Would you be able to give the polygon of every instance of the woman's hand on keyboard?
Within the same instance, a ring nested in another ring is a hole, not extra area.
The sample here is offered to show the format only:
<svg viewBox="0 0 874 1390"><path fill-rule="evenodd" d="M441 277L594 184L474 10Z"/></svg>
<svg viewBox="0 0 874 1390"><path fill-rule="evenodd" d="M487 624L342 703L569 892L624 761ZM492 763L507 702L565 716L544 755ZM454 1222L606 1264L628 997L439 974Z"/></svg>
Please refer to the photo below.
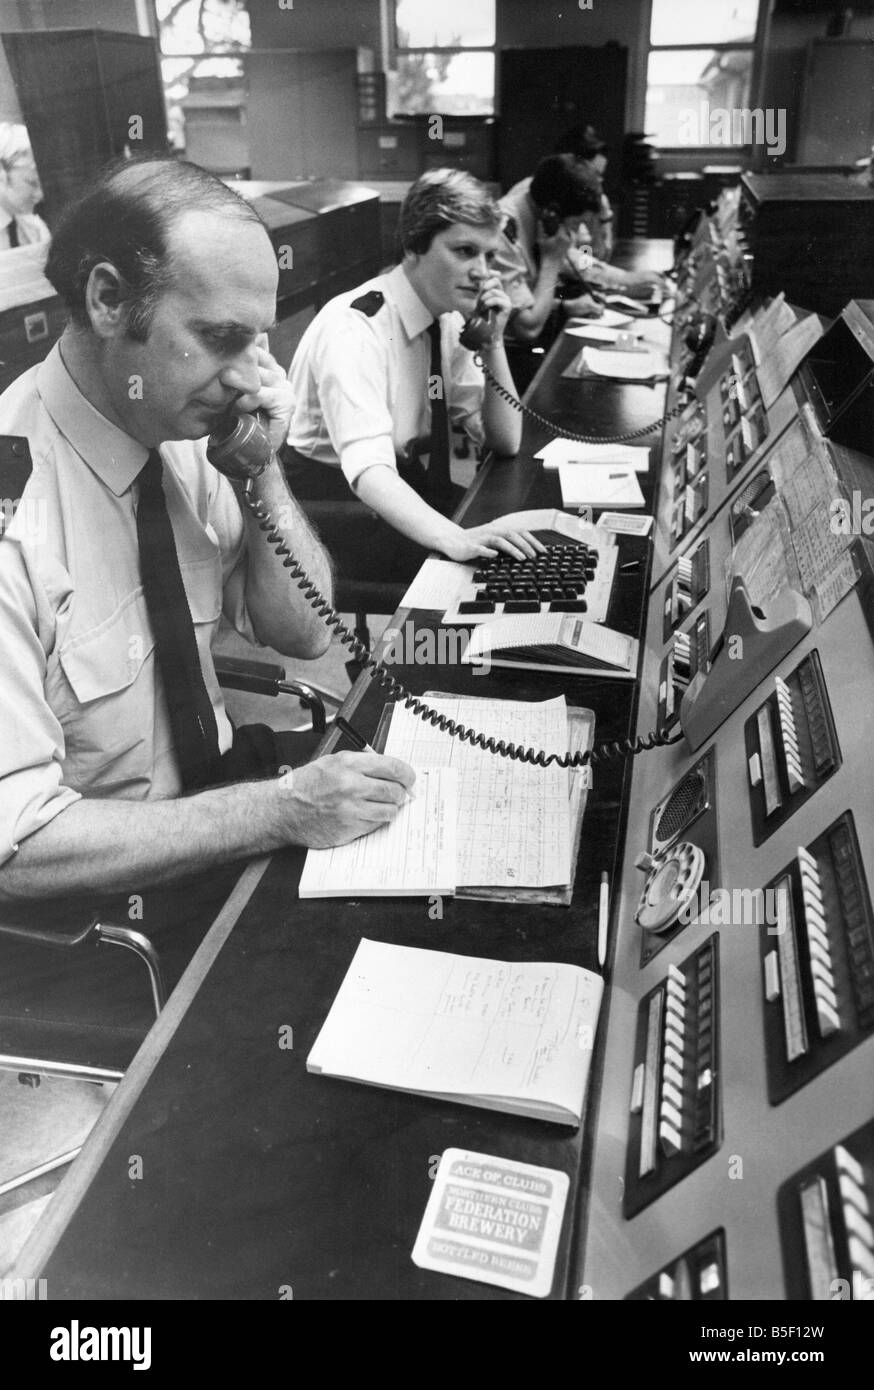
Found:
<svg viewBox="0 0 874 1390"><path fill-rule="evenodd" d="M494 521L471 529L453 528L453 533L442 541L441 548L450 559L461 562L493 557L502 552L516 559L532 559L536 554L544 552L546 548L531 532L503 522L500 517Z"/></svg>

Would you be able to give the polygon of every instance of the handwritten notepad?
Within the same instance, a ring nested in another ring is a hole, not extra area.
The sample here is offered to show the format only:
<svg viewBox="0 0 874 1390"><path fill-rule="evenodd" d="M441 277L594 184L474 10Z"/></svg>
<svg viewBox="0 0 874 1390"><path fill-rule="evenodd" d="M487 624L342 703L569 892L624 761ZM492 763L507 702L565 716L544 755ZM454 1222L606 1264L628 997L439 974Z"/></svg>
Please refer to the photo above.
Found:
<svg viewBox="0 0 874 1390"><path fill-rule="evenodd" d="M603 986L601 976L576 966L548 963L510 963L362 940L306 1063L308 1071L576 1126L581 1120Z"/></svg>
<svg viewBox="0 0 874 1390"><path fill-rule="evenodd" d="M569 775L566 769L533 767L468 745L424 722L401 704L394 707L384 752L414 764L453 769L457 774L457 887L541 887L568 884L571 873ZM508 701L473 698L429 698L428 704L442 714L473 729L519 744L562 754L568 747L567 705L563 697L541 702Z"/></svg>
<svg viewBox="0 0 874 1390"><path fill-rule="evenodd" d="M309 850L299 885L299 898L354 896L424 896L454 893L456 885L457 776L453 769L418 769L413 798L404 805L392 821L347 844L328 849Z"/></svg>

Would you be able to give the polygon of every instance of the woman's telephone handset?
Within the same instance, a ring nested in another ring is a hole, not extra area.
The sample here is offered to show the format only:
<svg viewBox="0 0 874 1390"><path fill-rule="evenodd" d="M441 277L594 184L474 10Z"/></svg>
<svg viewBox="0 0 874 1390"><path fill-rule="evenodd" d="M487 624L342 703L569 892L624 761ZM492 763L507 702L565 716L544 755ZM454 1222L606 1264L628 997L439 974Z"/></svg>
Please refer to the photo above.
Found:
<svg viewBox="0 0 874 1390"><path fill-rule="evenodd" d="M441 714L410 693L349 629L311 580L290 550L276 526L270 511L256 495L255 482L270 461L272 450L266 431L256 417L230 413L208 441L207 457L216 468L230 478L244 482L242 499L289 574L289 580L297 584L313 608L363 667L367 669L392 698L402 701L415 714L440 730L473 746L532 765L572 768L640 752L653 747L677 742L682 734L653 733L644 738L607 743L586 751L560 754L527 748L475 731Z"/></svg>
<svg viewBox="0 0 874 1390"><path fill-rule="evenodd" d="M495 337L495 325L497 310L486 308L478 301L473 313L465 322L459 336L459 341L462 346L474 352L485 350L491 346Z"/></svg>
<svg viewBox="0 0 874 1390"><path fill-rule="evenodd" d="M264 425L260 416L245 413L237 414L231 408L224 417L218 429L210 435L207 446L207 457L210 463L228 477L243 482L258 477L269 464L272 454L272 447Z"/></svg>

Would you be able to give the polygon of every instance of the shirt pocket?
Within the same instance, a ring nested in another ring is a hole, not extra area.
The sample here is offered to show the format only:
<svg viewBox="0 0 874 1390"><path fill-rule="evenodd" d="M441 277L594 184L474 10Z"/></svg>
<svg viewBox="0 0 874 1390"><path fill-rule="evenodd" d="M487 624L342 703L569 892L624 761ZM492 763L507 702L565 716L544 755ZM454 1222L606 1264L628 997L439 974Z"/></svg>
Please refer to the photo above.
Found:
<svg viewBox="0 0 874 1390"><path fill-rule="evenodd" d="M104 795L125 792L142 798L149 795L156 758L166 755L170 739L163 702L159 702L159 680L152 632L142 591L138 590L107 619L85 633L72 635L57 655L64 689L58 713L65 737L65 770L68 782L79 790ZM212 698L218 690L208 656L211 638L220 615L221 586L215 582L215 562L185 567L185 585L201 657L207 656L206 684Z"/></svg>

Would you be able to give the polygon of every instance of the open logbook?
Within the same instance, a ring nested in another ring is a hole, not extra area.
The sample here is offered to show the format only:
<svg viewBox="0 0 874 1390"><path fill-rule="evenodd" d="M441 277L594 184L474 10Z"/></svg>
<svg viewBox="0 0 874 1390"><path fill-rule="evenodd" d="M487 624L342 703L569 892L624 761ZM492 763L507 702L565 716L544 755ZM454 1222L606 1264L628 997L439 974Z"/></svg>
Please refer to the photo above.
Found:
<svg viewBox="0 0 874 1390"><path fill-rule="evenodd" d="M601 976L577 966L544 962L505 962L362 940L307 1060L307 1071L574 1126L581 1122L603 985Z"/></svg>

